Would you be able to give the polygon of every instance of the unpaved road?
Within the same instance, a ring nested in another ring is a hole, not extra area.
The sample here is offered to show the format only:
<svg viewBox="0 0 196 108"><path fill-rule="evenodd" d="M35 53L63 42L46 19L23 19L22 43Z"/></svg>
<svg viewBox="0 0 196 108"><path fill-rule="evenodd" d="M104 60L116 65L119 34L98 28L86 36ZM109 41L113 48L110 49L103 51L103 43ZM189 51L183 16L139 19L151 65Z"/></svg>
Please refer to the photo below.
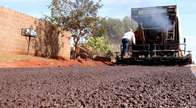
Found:
<svg viewBox="0 0 196 108"><path fill-rule="evenodd" d="M138 66L111 66L91 68L81 67L76 66L68 68L45 68L35 69L31 68L27 69L0 69L0 108L120 108L172 108L196 108L196 79L192 73L190 68L186 67L168 67L160 66L156 67Z"/></svg>

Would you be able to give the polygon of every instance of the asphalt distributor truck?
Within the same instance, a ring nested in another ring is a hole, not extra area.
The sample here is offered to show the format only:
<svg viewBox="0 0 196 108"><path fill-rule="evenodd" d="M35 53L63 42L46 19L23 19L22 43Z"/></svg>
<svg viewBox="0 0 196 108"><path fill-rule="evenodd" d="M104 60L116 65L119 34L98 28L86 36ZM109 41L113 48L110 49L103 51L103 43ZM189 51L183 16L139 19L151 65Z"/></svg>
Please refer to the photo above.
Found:
<svg viewBox="0 0 196 108"><path fill-rule="evenodd" d="M131 11L131 18L137 22L138 26L136 30L134 32L136 40L136 44L135 45L131 44L129 46L128 57L124 58L122 54L122 45L120 46L121 52L117 52L116 57L116 63L119 64L145 64L149 65L153 64L168 65L183 65L192 63L192 58L191 53L190 51L186 51L186 40L184 37L184 42L180 43L179 24L179 22L177 14L177 6L175 5L172 5L168 6L147 7L143 8L132 8Z"/></svg>

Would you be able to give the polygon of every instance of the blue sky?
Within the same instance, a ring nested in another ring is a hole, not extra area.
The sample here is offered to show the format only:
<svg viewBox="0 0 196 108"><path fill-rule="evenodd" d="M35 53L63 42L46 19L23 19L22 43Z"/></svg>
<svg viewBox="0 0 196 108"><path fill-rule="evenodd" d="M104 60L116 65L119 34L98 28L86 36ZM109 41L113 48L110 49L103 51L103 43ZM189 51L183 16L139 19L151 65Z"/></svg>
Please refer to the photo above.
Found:
<svg viewBox="0 0 196 108"><path fill-rule="evenodd" d="M157 6L175 4L173 5L177 5L178 10L178 14L180 22L180 25L181 39L186 36L187 40L187 49L189 49L193 51L193 57L195 62L196 60L196 32L195 28L196 24L196 21L194 21L196 18L196 0L102 0L103 7L100 9L99 14L100 16L117 18L121 18L125 16L130 16L130 14L131 8L140 7ZM44 16L49 14L48 6L50 5L51 0L0 0L0 6L2 6L7 7L26 14L40 18Z"/></svg>

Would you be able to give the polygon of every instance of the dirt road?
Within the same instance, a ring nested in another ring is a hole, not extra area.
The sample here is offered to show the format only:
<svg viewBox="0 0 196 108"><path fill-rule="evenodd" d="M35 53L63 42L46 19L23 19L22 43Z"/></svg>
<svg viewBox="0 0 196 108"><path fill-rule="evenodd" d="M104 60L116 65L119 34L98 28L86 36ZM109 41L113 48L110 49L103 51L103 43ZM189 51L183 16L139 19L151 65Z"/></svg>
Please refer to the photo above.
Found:
<svg viewBox="0 0 196 108"><path fill-rule="evenodd" d="M89 68L85 67L74 66L69 68L40 68L35 69L31 68L27 69L0 69L0 108L103 108L127 108L131 107L136 108L143 108L147 107L156 108L169 108L173 107L180 108L192 108L196 107L196 79L191 72L190 68L186 67L167 67L161 66L157 67L137 66L119 66L93 67Z"/></svg>

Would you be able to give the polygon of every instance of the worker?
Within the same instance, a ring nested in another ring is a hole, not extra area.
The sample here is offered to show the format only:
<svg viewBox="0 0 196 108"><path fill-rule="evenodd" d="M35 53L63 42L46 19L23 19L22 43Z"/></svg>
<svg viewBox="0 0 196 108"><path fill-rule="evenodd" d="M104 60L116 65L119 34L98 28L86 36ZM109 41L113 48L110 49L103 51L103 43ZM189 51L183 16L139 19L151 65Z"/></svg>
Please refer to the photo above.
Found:
<svg viewBox="0 0 196 108"><path fill-rule="evenodd" d="M134 44L135 46L136 42L135 35L132 29L130 28L128 32L126 32L122 38L122 48L123 46L122 51L122 56L128 57L129 45L133 45Z"/></svg>

